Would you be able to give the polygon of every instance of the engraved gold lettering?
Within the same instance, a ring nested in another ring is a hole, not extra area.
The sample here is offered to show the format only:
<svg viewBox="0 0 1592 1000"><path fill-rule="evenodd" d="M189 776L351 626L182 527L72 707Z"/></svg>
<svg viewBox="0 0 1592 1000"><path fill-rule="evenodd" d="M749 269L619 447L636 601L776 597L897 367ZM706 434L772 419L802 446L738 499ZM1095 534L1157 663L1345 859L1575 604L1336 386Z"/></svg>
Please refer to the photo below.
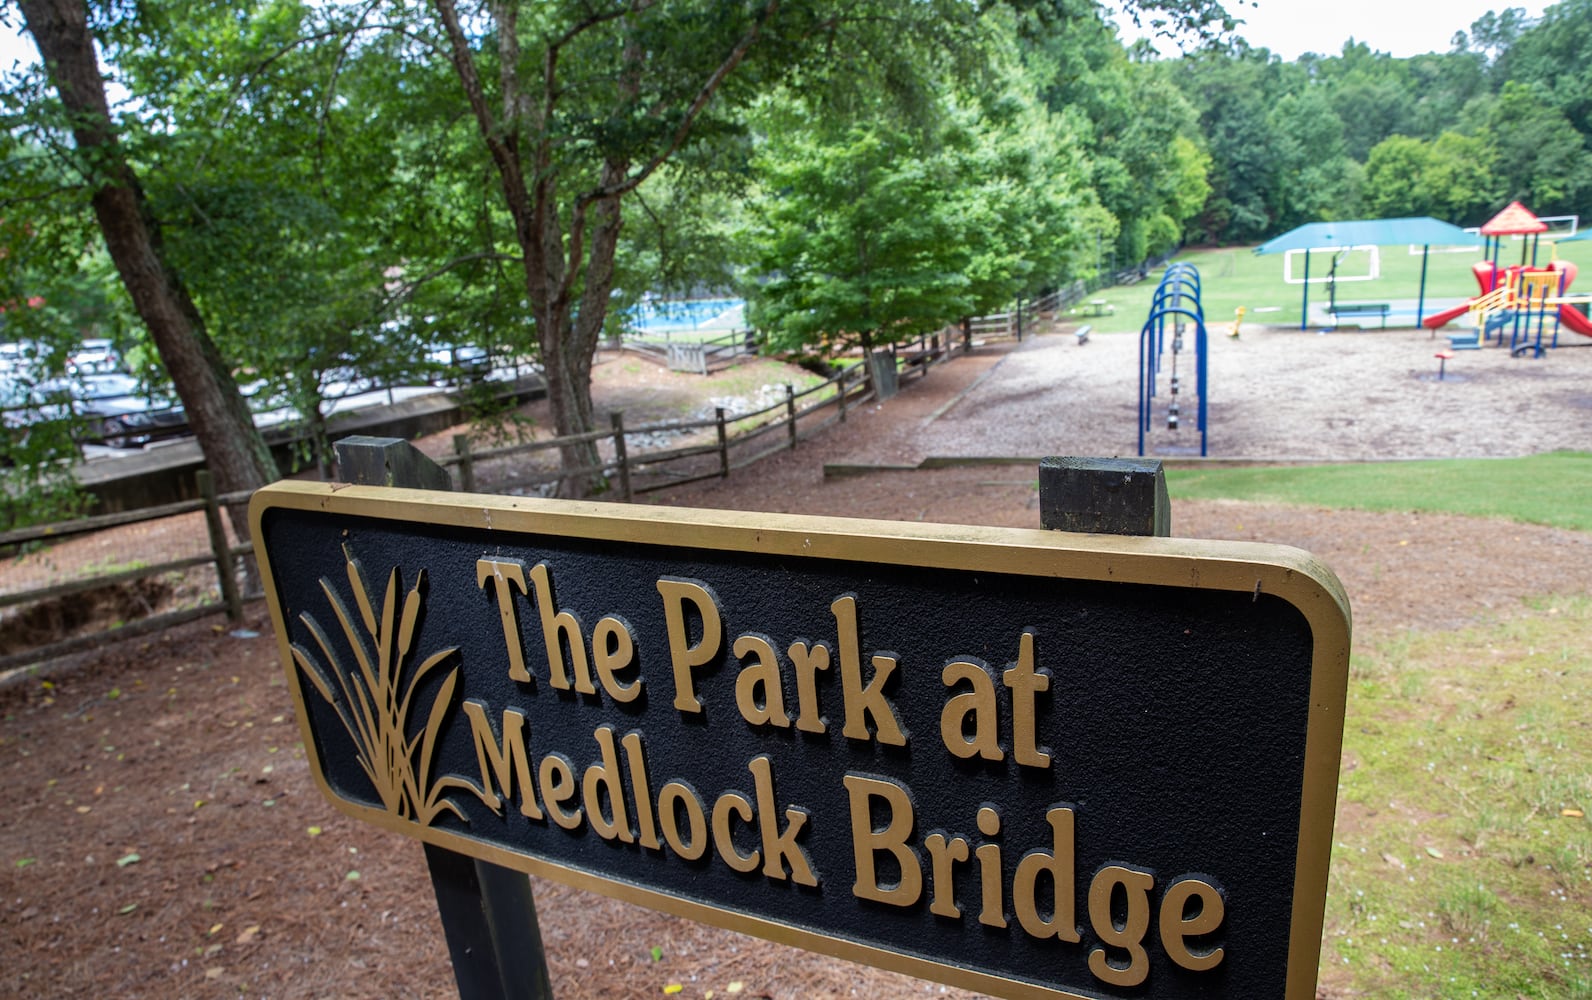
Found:
<svg viewBox="0 0 1592 1000"><path fill-rule="evenodd" d="M723 641L723 624L718 601L711 591L701 583L685 580L662 578L655 584L662 597L675 686L674 707L680 712L701 713L702 704L695 693L692 669L713 661L720 653ZM685 605L689 601L703 621L702 638L693 647L688 640Z"/></svg>
<svg viewBox="0 0 1592 1000"><path fill-rule="evenodd" d="M987 843L979 846L974 853L979 863L981 886L981 909L979 917L980 924L1003 929L1008 925L1005 915L1001 879L1002 871L1001 850L999 844ZM999 812L993 806L985 805L980 808L977 814L977 824L981 833L988 838L1000 834L1001 822Z"/></svg>
<svg viewBox="0 0 1592 1000"><path fill-rule="evenodd" d="M1222 895L1213 885L1196 878L1187 878L1171 884L1163 897L1159 917L1160 940L1169 958L1178 965L1192 971L1209 971L1219 965L1224 956L1224 948L1218 947L1197 954L1191 951L1185 938L1214 933L1224 920L1225 905ZM1188 902L1196 899L1200 908L1191 916L1187 915Z"/></svg>
<svg viewBox="0 0 1592 1000"><path fill-rule="evenodd" d="M826 723L821 713L817 689L817 672L829 670L830 662L829 648L822 643L807 644L799 641L791 644L788 653L796 678L799 712L796 725L801 731L818 734L826 731Z"/></svg>
<svg viewBox="0 0 1592 1000"><path fill-rule="evenodd" d="M560 690L570 690L572 684L564 661L563 650L567 642L571 667L574 672L573 688L581 694L596 694L590 671L583 632L579 620L572 611L555 611L555 600L549 566L545 561L531 568L530 575L537 592L537 600L550 672L550 684Z"/></svg>
<svg viewBox="0 0 1592 1000"><path fill-rule="evenodd" d="M928 835L924 842L930 854L933 883L933 888L930 911L940 916L959 918L963 914L955 901L954 874L953 863L967 861L970 857L970 846L968 841L960 836L948 839L942 832Z"/></svg>
<svg viewBox="0 0 1592 1000"><path fill-rule="evenodd" d="M607 616L598 621L593 631L592 646L594 666L603 688L614 701L626 703L634 700L641 694L642 686L640 677L626 684L615 675L635 663L635 646L631 631L625 620L616 616Z"/></svg>
<svg viewBox="0 0 1592 1000"><path fill-rule="evenodd" d="M971 688L948 698L942 710L940 727L943 744L952 755L962 759L969 759L978 756L991 761L1001 761L1005 756L998 743L998 711L993 678L982 665L967 661L954 661L947 664L942 673L942 682L948 689L965 682ZM967 735L970 715L972 724L972 736Z"/></svg>
<svg viewBox="0 0 1592 1000"><path fill-rule="evenodd" d="M631 732L620 741L624 749L636 808L639 839L643 847L656 850L661 848L656 832L649 779L646 768L643 744L640 733Z"/></svg>
<svg viewBox="0 0 1592 1000"><path fill-rule="evenodd" d="M1018 863L1012 886L1012 904L1019 922L1025 931L1036 938L1055 937L1065 942L1078 943L1080 938L1075 916L1074 871L1075 816L1072 809L1058 807L1047 810L1046 817L1052 831L1051 851L1036 849L1029 852ZM1041 874L1049 875L1052 888L1051 917L1047 920L1041 916L1038 901L1038 881Z"/></svg>
<svg viewBox="0 0 1592 1000"><path fill-rule="evenodd" d="M1125 987L1137 986L1147 978L1149 966L1148 955L1142 943L1150 922L1149 892L1153 886L1153 878L1149 873L1118 866L1107 866L1096 874L1089 889L1088 906L1091 928L1104 944L1127 951L1128 957L1125 965L1114 964L1103 947L1092 949L1088 957L1089 970L1100 980L1114 986ZM1113 914L1115 892L1120 887L1126 900L1124 921L1118 926Z"/></svg>
<svg viewBox="0 0 1592 1000"><path fill-rule="evenodd" d="M915 850L907 844L914 825L914 811L907 789L893 781L847 774L843 781L849 793L849 810L856 876L853 893L856 897L902 907L914 905L923 892L921 862ZM900 872L900 880L893 885L880 885L875 858L879 852L886 852L893 857ZM872 818L873 800L881 800L888 810L888 818L880 829L875 829Z"/></svg>
<svg viewBox="0 0 1592 1000"><path fill-rule="evenodd" d="M671 781L664 785L659 796L659 817L664 839L676 854L687 860L699 860L707 849L707 823L701 799L690 785L681 781ZM679 825L679 813L682 808L685 812L690 837L682 837Z"/></svg>
<svg viewBox="0 0 1592 1000"><path fill-rule="evenodd" d="M601 761L588 767L584 773L582 783L587 818L593 830L604 839L611 840L616 838L625 843L633 843L635 838L630 828L619 771L618 755L612 726L601 726L594 735L600 749ZM612 817L605 816L602 807L602 799L605 792L612 808Z"/></svg>
<svg viewBox="0 0 1592 1000"><path fill-rule="evenodd" d="M737 638L732 648L735 657L744 659L749 656L755 656L755 662L743 668L736 677L736 701L741 714L746 721L755 725L771 725L789 729L791 722L784 709L782 683L777 654L766 637L754 634L746 634Z"/></svg>
<svg viewBox="0 0 1592 1000"><path fill-rule="evenodd" d="M787 807L784 816L787 826L782 833L779 829L779 820L775 797L771 761L768 755L760 755L749 762L749 770L753 773L759 827L763 846L763 873L770 878L787 879L786 862L790 869L789 878L798 884L810 886L819 885L806 853L796 841L808 817L806 809Z"/></svg>
<svg viewBox="0 0 1592 1000"><path fill-rule="evenodd" d="M557 825L567 830L574 830L580 826L582 819L582 809L577 805L572 812L565 812L564 803L578 796L579 788L571 762L559 753L548 753L542 759L538 770L539 784L543 803L549 815Z"/></svg>
<svg viewBox="0 0 1592 1000"><path fill-rule="evenodd" d="M750 824L754 817L752 802L738 792L724 792L715 802L712 814L712 827L715 846L722 860L735 871L749 873L757 869L761 860L761 852L755 849L749 854L743 855L736 849L731 821L732 812L744 823Z"/></svg>
<svg viewBox="0 0 1592 1000"><path fill-rule="evenodd" d="M524 713L513 709L505 709L502 714L502 738L498 739L486 714L486 704L470 698L462 706L470 724L482 780L482 788L491 798L484 801L495 812L501 813L502 799L493 791L494 780L503 797L512 798L517 783L519 789L521 814L532 819L543 819L543 814L537 803L527 749Z"/></svg>
<svg viewBox="0 0 1592 1000"><path fill-rule="evenodd" d="M515 681L528 682L532 679L525 664L512 589L516 584L521 594L526 594L528 589L524 563L518 560L495 560L482 558L477 561L478 587L485 590L489 581L496 581L495 593L509 661L509 677Z"/></svg>
<svg viewBox="0 0 1592 1000"><path fill-rule="evenodd" d="M1011 690L1013 735L1012 744L1013 757L1019 765L1034 767L1049 767L1052 759L1046 749L1037 745L1036 694L1049 690L1050 680L1047 672L1035 668L1034 636L1032 631L1024 631L1020 638L1020 647L1018 661L1002 674L1003 683Z"/></svg>
<svg viewBox="0 0 1592 1000"><path fill-rule="evenodd" d="M863 684L856 598L848 594L835 600L831 606L837 624L845 718L843 733L848 738L863 740L871 738L867 720L871 717L874 724L874 738L886 745L905 746L907 741L891 704L881 693L897 665L896 659L882 655L873 655L874 676L867 686Z"/></svg>

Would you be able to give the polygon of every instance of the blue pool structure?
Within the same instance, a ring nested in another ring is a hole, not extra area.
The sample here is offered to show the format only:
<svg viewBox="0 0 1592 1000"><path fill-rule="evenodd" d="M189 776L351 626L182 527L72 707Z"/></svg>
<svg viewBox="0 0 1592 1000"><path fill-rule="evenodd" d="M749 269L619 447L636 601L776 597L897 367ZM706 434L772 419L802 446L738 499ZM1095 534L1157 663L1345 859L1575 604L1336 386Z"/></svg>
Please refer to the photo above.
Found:
<svg viewBox="0 0 1592 1000"><path fill-rule="evenodd" d="M646 334L688 330L722 330L726 332L745 328L745 301L737 298L713 298L688 300L652 300L638 304L627 311L627 325L638 333Z"/></svg>

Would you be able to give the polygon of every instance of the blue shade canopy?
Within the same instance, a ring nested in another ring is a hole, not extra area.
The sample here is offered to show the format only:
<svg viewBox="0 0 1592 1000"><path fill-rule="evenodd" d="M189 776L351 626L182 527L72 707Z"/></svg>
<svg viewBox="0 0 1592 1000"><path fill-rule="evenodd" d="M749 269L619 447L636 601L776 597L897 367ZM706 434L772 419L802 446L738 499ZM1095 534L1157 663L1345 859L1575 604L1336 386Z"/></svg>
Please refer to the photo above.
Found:
<svg viewBox="0 0 1592 1000"><path fill-rule="evenodd" d="M1428 217L1311 223L1299 227L1258 247L1255 252L1259 254L1272 254L1295 250L1309 250L1362 245L1386 246L1398 244L1456 246L1483 246L1484 239L1457 226Z"/></svg>

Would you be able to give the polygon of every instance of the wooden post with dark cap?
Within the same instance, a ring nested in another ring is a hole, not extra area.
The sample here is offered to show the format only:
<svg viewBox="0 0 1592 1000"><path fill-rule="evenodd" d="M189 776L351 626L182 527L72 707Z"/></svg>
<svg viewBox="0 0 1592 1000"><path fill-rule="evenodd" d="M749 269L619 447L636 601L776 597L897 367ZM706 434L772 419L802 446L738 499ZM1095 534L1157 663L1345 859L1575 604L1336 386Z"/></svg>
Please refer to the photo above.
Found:
<svg viewBox="0 0 1592 1000"><path fill-rule="evenodd" d="M427 843L424 848L461 1000L551 1000L552 992L529 879L526 874ZM453 487L448 472L402 439L354 436L338 441L335 448L344 481L357 485L404 487L449 491Z"/></svg>
<svg viewBox="0 0 1592 1000"><path fill-rule="evenodd" d="M1169 537L1170 533L1170 507L1162 461L1153 459L1121 459L1048 457L1041 460L1039 470L1039 491L1041 526L1047 529L1094 533Z"/></svg>

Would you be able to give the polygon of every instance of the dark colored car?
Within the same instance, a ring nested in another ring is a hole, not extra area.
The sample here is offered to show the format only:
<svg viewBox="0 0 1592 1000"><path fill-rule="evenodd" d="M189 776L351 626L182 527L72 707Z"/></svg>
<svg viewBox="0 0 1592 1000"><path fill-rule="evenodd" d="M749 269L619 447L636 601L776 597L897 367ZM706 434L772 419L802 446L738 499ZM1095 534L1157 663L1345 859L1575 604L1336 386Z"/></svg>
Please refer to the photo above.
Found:
<svg viewBox="0 0 1592 1000"><path fill-rule="evenodd" d="M493 360L489 351L478 346L466 344L439 343L433 345L427 352L426 358L428 363L440 369L441 381L476 381L488 375L493 370Z"/></svg>
<svg viewBox="0 0 1592 1000"><path fill-rule="evenodd" d="M190 431L185 411L180 404L161 395L144 392L138 380L124 373L109 372L89 374L42 383L39 388L47 394L52 390L63 388L70 394L74 411L85 420L90 440L101 441L113 447L136 447L158 439L187 435Z"/></svg>
<svg viewBox="0 0 1592 1000"><path fill-rule="evenodd" d="M31 385L14 378L0 386L0 414L6 427L24 431L31 425L75 415L83 419L87 441L100 441L113 447L136 447L156 439L187 435L188 415L179 404L155 393L145 393L137 378L121 373L100 373L50 379Z"/></svg>

